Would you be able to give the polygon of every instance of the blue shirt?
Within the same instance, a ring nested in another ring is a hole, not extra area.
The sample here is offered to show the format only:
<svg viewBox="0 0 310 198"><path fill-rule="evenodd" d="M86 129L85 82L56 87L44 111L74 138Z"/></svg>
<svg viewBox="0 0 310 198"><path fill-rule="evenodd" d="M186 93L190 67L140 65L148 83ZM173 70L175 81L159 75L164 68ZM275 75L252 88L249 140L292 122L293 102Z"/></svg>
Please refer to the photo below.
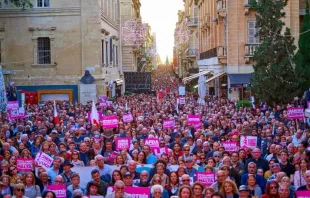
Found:
<svg viewBox="0 0 310 198"><path fill-rule="evenodd" d="M152 154L151 154L147 157L146 162L148 164L154 164L157 160L156 156L155 156Z"/></svg>
<svg viewBox="0 0 310 198"><path fill-rule="evenodd" d="M112 169L110 165L104 164L103 169L101 169L97 166L94 167L95 170L96 168L99 172L100 174L100 176L108 174L111 174L112 173Z"/></svg>
<svg viewBox="0 0 310 198"><path fill-rule="evenodd" d="M56 176L60 174L60 173L59 169L57 173L53 170L53 167L52 167L47 170L47 171L49 178L50 176L51 182L52 183L54 183L54 180Z"/></svg>

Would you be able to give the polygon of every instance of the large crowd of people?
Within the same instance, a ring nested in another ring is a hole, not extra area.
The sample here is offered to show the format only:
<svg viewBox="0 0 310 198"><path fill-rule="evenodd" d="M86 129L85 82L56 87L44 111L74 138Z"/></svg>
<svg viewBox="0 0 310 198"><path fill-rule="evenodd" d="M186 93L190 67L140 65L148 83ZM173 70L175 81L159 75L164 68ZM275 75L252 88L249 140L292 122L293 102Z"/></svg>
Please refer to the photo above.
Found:
<svg viewBox="0 0 310 198"><path fill-rule="evenodd" d="M179 81L175 78L171 66L159 66L152 76L152 88L161 94L134 94L118 97L111 106L101 107L99 102L95 106L105 116L118 116L118 127L107 129L89 121L89 113L93 107L91 103L85 105L66 101L58 101L56 105L59 121L55 123L53 100L42 105L25 105L26 118L10 120L5 112L0 113L0 175L0 197L7 198L46 198L65 197L69 198L98 197L116 198L141 197L166 198L170 197L193 198L293 198L303 193L310 195L310 167L309 161L310 153L307 149L310 142L309 124L306 119L292 120L288 118L287 106L279 106L270 107L263 105L254 107L236 107L236 103L227 99L207 96L205 105L198 104L196 99L189 93L185 96L185 104L177 104L180 97L178 93ZM118 138L130 139L129 147L120 150L116 148ZM42 154L51 157L52 163L48 168L37 161ZM199 125L189 124L188 115L200 115ZM246 137L255 137L253 146L241 144L240 140ZM148 139L158 140L160 150L156 151ZM27 159L33 161L30 170L23 169L22 163L26 163ZM132 113L133 121L124 122L122 115ZM174 120L174 125L168 128L164 127L164 120ZM65 186L64 194L60 196L58 186ZM231 143L235 146L231 150L224 146ZM203 179L199 174L204 174L209 179ZM140 195L135 190L147 193Z"/></svg>

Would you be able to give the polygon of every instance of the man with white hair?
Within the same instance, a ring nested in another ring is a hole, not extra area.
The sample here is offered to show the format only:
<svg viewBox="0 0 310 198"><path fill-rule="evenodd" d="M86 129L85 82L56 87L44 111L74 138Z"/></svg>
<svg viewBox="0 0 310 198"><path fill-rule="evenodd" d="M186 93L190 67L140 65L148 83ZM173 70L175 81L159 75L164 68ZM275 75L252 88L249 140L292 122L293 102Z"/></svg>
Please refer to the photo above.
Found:
<svg viewBox="0 0 310 198"><path fill-rule="evenodd" d="M123 181L119 180L115 182L114 187L114 192L110 194L107 195L106 198L131 198L132 196L126 193L125 192L125 183Z"/></svg>
<svg viewBox="0 0 310 198"><path fill-rule="evenodd" d="M163 195L163 186L161 185L155 185L151 187L151 193L152 197L161 197L165 197L161 195ZM156 196L157 195L159 196Z"/></svg>
<svg viewBox="0 0 310 198"><path fill-rule="evenodd" d="M104 157L101 155L97 155L96 157L95 155L95 160L96 166L93 168L96 169L99 171L102 181L103 180L108 183L110 182L111 178L111 176L109 174L112 172L111 167L110 165L106 164L104 164Z"/></svg>
<svg viewBox="0 0 310 198"><path fill-rule="evenodd" d="M31 146L32 147L29 141L28 135L26 134L22 134L21 137L21 143L22 143L29 149L27 150L31 150Z"/></svg>

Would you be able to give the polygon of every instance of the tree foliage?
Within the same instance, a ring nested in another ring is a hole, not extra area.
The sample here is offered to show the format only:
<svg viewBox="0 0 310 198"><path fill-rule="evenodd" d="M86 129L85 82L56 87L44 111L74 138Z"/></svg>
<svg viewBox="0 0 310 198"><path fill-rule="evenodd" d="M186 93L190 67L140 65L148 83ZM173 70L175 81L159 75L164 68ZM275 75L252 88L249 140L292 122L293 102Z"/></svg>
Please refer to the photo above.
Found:
<svg viewBox="0 0 310 198"><path fill-rule="evenodd" d="M284 35L282 31L285 24L283 20L285 13L283 9L287 4L288 0L262 0L258 1L253 1L252 6L256 11L256 23L258 30L258 35L260 39L260 43L254 54L253 61L254 75L253 73L252 83L256 97L265 101L269 104L277 103L284 104L290 101L298 94L299 90L298 84L296 81L296 76L293 59L295 47L294 44L294 39L291 35L289 28L285 28Z"/></svg>
<svg viewBox="0 0 310 198"><path fill-rule="evenodd" d="M302 26L300 35L298 43L299 49L295 56L296 68L296 73L298 76L299 83L302 90L303 91L309 89L310 85L310 21L309 8L309 4L308 0L306 0L306 13L304 17L304 22Z"/></svg>
<svg viewBox="0 0 310 198"><path fill-rule="evenodd" d="M22 9L31 8L33 7L31 0L4 0L4 1L7 5L9 2L13 4L17 7L21 7Z"/></svg>

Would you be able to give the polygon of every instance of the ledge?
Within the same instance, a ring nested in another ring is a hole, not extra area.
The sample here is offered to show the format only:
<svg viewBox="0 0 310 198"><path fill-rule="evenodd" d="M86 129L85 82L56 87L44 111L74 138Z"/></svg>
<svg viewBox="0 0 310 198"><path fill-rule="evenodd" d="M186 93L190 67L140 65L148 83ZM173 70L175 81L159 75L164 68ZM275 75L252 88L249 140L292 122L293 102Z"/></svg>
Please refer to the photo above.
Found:
<svg viewBox="0 0 310 198"><path fill-rule="evenodd" d="M55 64L32 64L31 67L36 68L56 68L57 65Z"/></svg>

